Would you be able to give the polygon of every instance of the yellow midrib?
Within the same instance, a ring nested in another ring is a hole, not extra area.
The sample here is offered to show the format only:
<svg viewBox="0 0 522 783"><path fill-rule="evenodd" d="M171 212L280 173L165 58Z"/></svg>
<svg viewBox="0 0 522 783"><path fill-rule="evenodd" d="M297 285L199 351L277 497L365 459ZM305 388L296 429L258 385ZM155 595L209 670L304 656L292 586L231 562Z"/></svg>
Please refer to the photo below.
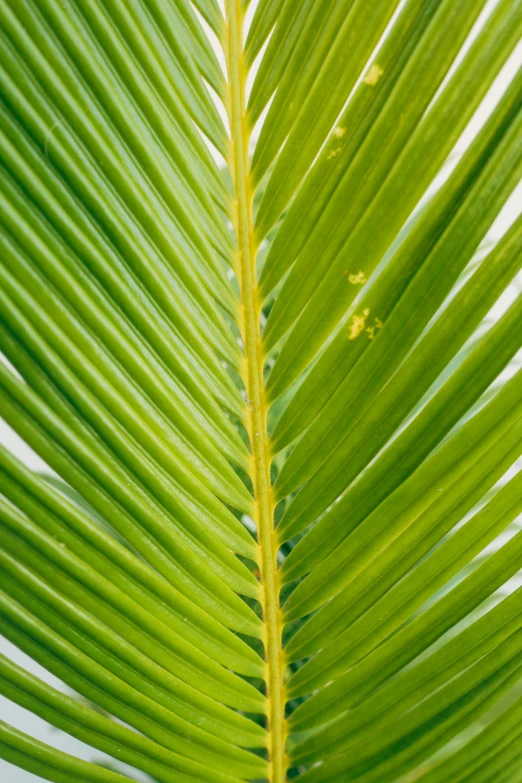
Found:
<svg viewBox="0 0 522 783"><path fill-rule="evenodd" d="M235 191L234 218L238 246L237 271L241 295L241 323L245 357L243 376L248 400L247 421L252 453L251 476L254 488L256 521L260 548L261 595L265 632L266 688L268 708L269 755L270 783L282 783L286 780L285 725L284 663L282 649L282 624L279 600L280 586L277 565L278 544L274 527L274 507L270 477L270 457L266 420L267 408L264 395L263 372L263 350L260 329L260 317L261 303L258 296L256 273L256 250L253 228L252 211L253 194L250 185L248 150L250 133L245 116L245 94L246 74L243 55L243 28L244 16L240 0L226 0L226 28L225 41L229 86L229 117L231 137L230 166Z"/></svg>

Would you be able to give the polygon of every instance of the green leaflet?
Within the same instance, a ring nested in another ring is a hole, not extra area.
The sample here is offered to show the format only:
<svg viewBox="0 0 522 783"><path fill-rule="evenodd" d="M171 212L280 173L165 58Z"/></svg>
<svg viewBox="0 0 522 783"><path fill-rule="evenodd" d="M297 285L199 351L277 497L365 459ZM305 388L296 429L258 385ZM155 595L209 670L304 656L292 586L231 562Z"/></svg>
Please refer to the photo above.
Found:
<svg viewBox="0 0 522 783"><path fill-rule="evenodd" d="M456 724L466 728L474 718L479 717L510 687L520 678L520 665L519 654L521 634L498 649L498 657L491 654L460 678L457 685L448 686L411 715L406 725L390 734L390 747L381 750L383 742L375 742L375 748L380 752L375 760L352 764L343 755L308 774L305 780L331 779L336 780L359 777L365 780L392 780L405 773L421 760L425 759L442 745L451 730ZM416 725L414 721L418 721L421 725Z"/></svg>
<svg viewBox="0 0 522 783"><path fill-rule="evenodd" d="M521 435L517 400L520 393L520 378L515 378L505 390L506 395L495 399L451 438L382 504L337 547L307 578L310 588L314 587L318 594L310 593L300 584L288 600L287 612L291 616L302 616L336 594L376 557L380 556L385 563L387 554L384 550L390 545L391 561L407 568L410 552L413 556L413 564L423 552L422 536L429 532L431 526L438 523L441 536L451 528L451 514L453 504L462 502L470 491L485 480L485 492L503 473L487 481L488 470L494 469L497 460L517 449ZM309 620L307 628L301 628L289 642L289 656L303 657L299 644L305 639L305 645L316 645L316 629L322 626L321 645L334 637L351 618L339 611L344 598L350 604L351 596L343 592L337 600L332 601ZM409 542L408 556L401 558L402 544L400 539L394 547L395 538L411 530L414 539ZM505 423L499 420L505 411L513 432L508 435ZM306 593L308 600L300 608L300 601ZM473 497L467 511L481 497ZM488 455L488 449L492 449L491 460L481 459ZM384 585L387 577L382 573ZM431 548L428 543L425 553Z"/></svg>
<svg viewBox="0 0 522 783"><path fill-rule="evenodd" d="M365 556L360 557L358 546L368 529L373 527L369 544L370 551L379 553L382 581L378 590L385 589L387 578L383 562L389 556L399 572L406 571L410 557L403 557L399 567L395 558L407 539L413 556L429 551L433 538L422 541L421 534L432 531L431 525L438 523L436 534L442 536L455 518L451 513L457 508L456 520L471 507L511 463L516 451L520 434L517 418L510 422L515 430L511 439L507 431L496 433L474 452L453 465L448 461L444 464L429 460L423 466L426 470L412 476L403 486L411 505L401 505L401 499L394 495L362 526L340 545L308 579L306 587L299 586L285 605L288 619L302 617L339 593L344 596L346 586L365 564ZM509 463L502 462L490 479L486 468L497 468L498 453L494 446L500 447L502 456L508 454ZM329 607L331 619L339 609L338 602L333 601ZM388 527L381 540L381 519L387 519ZM323 643L335 632L335 622L331 623ZM391 542L394 555L383 552ZM354 573L347 565L354 558ZM429 480L425 478L427 470L433 471ZM348 622L349 617L343 612L343 623ZM489 466L485 459L491 449ZM503 435L506 442L498 444ZM451 445L458 449L458 441ZM307 600L302 596L308 591ZM416 540L408 540L414 535ZM396 544L395 536L400 539Z"/></svg>
<svg viewBox="0 0 522 783"><path fill-rule="evenodd" d="M415 426L408 427L378 459L375 463L348 491L337 507L325 516L290 553L283 567L283 573L286 579L292 579L302 574L304 570L310 570L332 551L335 547L391 490L402 482L429 452L431 443L427 436L428 430L434 436L433 421L428 414L423 424L423 416L418 421L424 434L418 441L420 452L415 451L412 440L421 429L417 430ZM507 262L507 280L514 269L513 264L518 268L519 262L520 220L495 252L494 258L499 260L498 272L502 275L503 262ZM477 284L473 298L484 303L484 310L477 309L476 314L478 319L489 309L498 292L494 285L489 289L485 282L490 280L489 264L484 264L470 282L473 287ZM455 301L463 306L464 289ZM372 486L376 488L372 494L367 490ZM350 507L350 524L346 523ZM439 437L444 433L441 429ZM484 296L486 288L488 293Z"/></svg>
<svg viewBox="0 0 522 783"><path fill-rule="evenodd" d="M40 275L17 246L10 244L11 253L5 253L4 262L19 279L13 286L18 290L22 270L26 271L26 292L20 295L24 302L31 296L30 290L46 292L41 304L50 303L58 322L67 323L77 337L85 333L85 324L89 325L105 338L106 347L113 356L117 356L125 369L156 405L156 411L161 410L164 418L168 417L170 426L186 432L186 441L197 444L201 451L206 451L211 462L220 458L217 449L210 449L206 442L205 435L214 442L218 441L223 449L229 449L233 458L241 465L245 463L244 447L229 423L221 416L221 434L218 428L210 426L209 414L193 405L179 382L164 371L164 367L150 354L150 361L158 370L158 377L139 362L142 344L130 327L117 313L106 298L100 296L99 289L91 278L75 265L70 256L62 256L59 245L53 247L53 254L40 244L35 253L39 259ZM68 309L41 275L44 270L65 297L74 303L76 311L84 317L80 320L73 317ZM185 408L193 412L199 426L194 426L178 413ZM83 336L84 351L96 342ZM84 287L77 286L77 277L83 280ZM225 461L220 459L222 470L226 470ZM26 230L25 239L31 238L31 234Z"/></svg>
<svg viewBox="0 0 522 783"><path fill-rule="evenodd" d="M347 377L352 377L351 372L366 351L372 348L372 340L347 340L344 328L338 334L296 392L274 427L273 438L274 448L279 449L287 445L313 421ZM468 290L474 301L473 316L469 310L466 323L470 331L488 311L506 284L520 268L519 251L522 234L522 221L519 219L503 241L481 265ZM389 264L360 302L360 311L380 312L384 323L399 304L404 293L404 285L409 282L418 264L428 260L412 251L396 254L393 264ZM466 332L462 326L457 333L464 338ZM380 330L374 330L374 334L381 340ZM459 304L464 309L464 301ZM453 307L455 316L458 311Z"/></svg>
<svg viewBox="0 0 522 783"><path fill-rule="evenodd" d="M198 84L196 69L206 79L219 94L223 88L222 74L215 54L195 15L191 5L187 0L181 2L164 4L156 2L144 4L141 0L133 4L135 16L142 24L147 12L154 16L159 30L167 41L166 52L162 47L162 64L165 56L169 57L169 52L174 52L181 67L187 69L195 84ZM203 3L199 0L195 6L218 35L222 32L222 18L214 0ZM187 49L179 45L181 36L193 53L193 65L187 55ZM158 46L156 38L154 49ZM207 131L205 126L202 130Z"/></svg>
<svg viewBox="0 0 522 783"><path fill-rule="evenodd" d="M290 688L293 693L313 687L322 680L324 670L332 678L343 671L351 660L408 619L408 615L448 581L506 527L520 513L520 482L515 480L473 520L477 526L475 538L471 538L472 525L457 533L444 544L440 542L455 521L463 517L472 505L512 462L517 450L508 445L491 476L475 476L474 492L469 492L469 476L463 477L466 485L456 503L454 494L448 491L436 508L428 508L426 514L428 519L414 525L402 539L398 537L384 554L360 570L361 578L353 580L349 600L346 590L340 593L334 609L344 611L342 625L345 629L294 675ZM421 540L407 560L394 558L408 536L416 535ZM380 568L383 575L382 583L368 590L368 583ZM433 547L440 546L440 550L423 560ZM339 613L333 628L329 635L339 628ZM416 570L405 576L410 565ZM448 501L452 501L447 518ZM376 617L381 617L381 623L377 624Z"/></svg>
<svg viewBox="0 0 522 783"><path fill-rule="evenodd" d="M442 779L442 775L452 775L452 779L459 782L468 778L468 774L484 775L484 765L488 766L488 760L492 754L494 763L506 758L506 751L509 747L514 745L516 754L520 754L520 733L519 724L521 712L520 699L518 701L462 748L440 764L436 765L434 769L420 778L426 783Z"/></svg>
<svg viewBox="0 0 522 783"><path fill-rule="evenodd" d="M62 32L54 19L52 28L61 32L60 38L73 48L71 54L60 46L60 40L50 35L50 31L33 8L23 18L32 37L25 34L10 15L5 18L6 27L18 42L24 64L30 65L38 57L42 67L42 78L39 83L42 104L58 95L52 80L60 71L69 75L69 79L84 68L87 72L86 87L76 96L71 96L66 88L57 103L64 125L70 125L72 131L76 130L78 120L83 120L90 132L84 141L88 150L95 143L100 148L99 136L103 135L107 162L112 154L120 157L128 150L141 158L146 154L142 144L151 132L142 120L143 113L128 100L108 68L105 73L105 81L109 81L109 85L103 83L100 78L103 73L103 60L100 64L101 73L94 75L85 59L89 44L88 34L83 35L80 27L72 27ZM147 153L149 166L167 166L170 160L165 153L163 139L156 140L152 134ZM190 190L184 195L188 202L184 210L175 207L175 196L156 178L155 188L173 209L172 213L182 219L190 209ZM125 127L124 122L130 129L137 124L145 138L131 143L132 133L126 145L118 144L117 127ZM113 86L113 92L121 93L120 106L115 106L107 93L108 86ZM148 190L149 199L154 199L154 188L148 187L145 179L142 186ZM75 14L61 17L60 25L66 26L70 16ZM136 186L140 180L136 170L135 180ZM156 211L160 210L160 202L156 199ZM53 7L52 3L46 12L51 13ZM178 178L174 167L172 176ZM191 232L187 224L184 230ZM91 56L95 55L91 48ZM160 107L155 107L159 113Z"/></svg>
<svg viewBox="0 0 522 783"><path fill-rule="evenodd" d="M513 783L522 757L520 722L522 623L520 586L522 479L517 467L522 441L520 349L522 300L517 294L522 221L504 214L522 173L520 72L499 94L497 75L515 72L513 53L522 29L522 1L408 0L368 4L362 0L19 0L0 6L0 413L9 440L0 446L0 634L68 689L67 694L0 655L0 694L93 749L92 762L79 761L0 722L0 760L60 783L118 783L141 775L162 783L318 782L391 783L413 779L436 783ZM458 161L453 149L493 84L498 100ZM11 429L45 465L37 473L19 460ZM96 765L96 752L112 757L107 768Z"/></svg>
<svg viewBox="0 0 522 783"><path fill-rule="evenodd" d="M252 161L252 173L257 183L262 178L288 135L285 145L275 165L263 196L256 219L256 236L259 241L263 239L279 217L313 160L355 83L357 76L377 42L397 5L395 0L378 9L371 10L356 0L338 0L332 12L323 15L323 21L317 32L312 57L307 58L305 69L292 85L292 101L289 100L289 84L280 87L262 129ZM286 109L286 117L281 118L282 108Z"/></svg>
<svg viewBox="0 0 522 783"><path fill-rule="evenodd" d="M147 403L137 389L133 390L125 376L86 333L83 324L77 322L53 295L47 296L42 282L25 262L24 256L17 256L18 265L17 272L29 282L25 291L4 267L0 272L5 293L2 305L8 327L30 350L33 355L66 395L73 399L81 388L81 379L106 400L106 408L144 444L153 442L152 453L157 449L164 452L163 464L178 462L178 471L205 483L225 501L246 511L250 510L251 500L246 490L227 463L216 458L202 461L194 451L190 440L180 438L171 427L166 438L163 434L166 428L154 407ZM70 362L69 366L77 375L68 390L65 367L60 370L59 353L71 356L76 353L79 360ZM43 308L27 290L32 284ZM28 311L38 330L33 330L26 319ZM206 444L196 441L199 453L207 451ZM90 356L103 368L100 372ZM214 466L217 461L221 472L221 476ZM16 367L16 358L12 356L11 361ZM181 471L180 455L184 456ZM14 252L7 262L13 262ZM229 477L229 487L223 477ZM54 311L55 319L48 315ZM190 451L195 455L190 459Z"/></svg>
<svg viewBox="0 0 522 783"><path fill-rule="evenodd" d="M344 714L338 723L350 731L353 738L367 736L373 732L377 721L385 724L389 718L398 717L403 710L408 710L457 674L461 672L519 631L521 622L517 616L520 604L520 591L516 591L513 595L501 602L481 617L470 624L462 632L434 650L414 667L405 671L355 706L350 714ZM307 723L304 714L302 722L296 714L294 725L298 732ZM300 752L298 743L295 752Z"/></svg>
<svg viewBox="0 0 522 783"><path fill-rule="evenodd" d="M298 2L284 4L278 23L271 36L269 44L260 63L248 102L249 121L252 125L256 123L271 96L280 83L283 75L291 69L292 58L297 44L302 48L305 44L303 32L305 25L309 30L313 30L313 24L321 15L321 3L314 3L310 0L298 0ZM249 40L256 34L254 23L249 32ZM255 20L260 20L260 16L256 15Z"/></svg>
<svg viewBox="0 0 522 783"><path fill-rule="evenodd" d="M0 751L1 757L22 768L34 774L56 783L68 783L72 780L92 781L94 783L120 783L131 780L128 777L80 760L54 749L18 731L4 722L0 722Z"/></svg>
<svg viewBox="0 0 522 783"><path fill-rule="evenodd" d="M205 344L203 340L195 334L193 329L185 329L182 332L184 339L192 340L192 344L208 358L209 365L213 367L213 372L227 385L237 394L228 377L224 372L217 359L213 357L211 352ZM162 308L167 316L173 311L174 302L170 296L163 296ZM148 282L157 290L158 284L158 280L151 279L149 269L148 278ZM167 279L172 279L171 273L163 267L167 275ZM119 230L123 232L123 224L119 222ZM179 320L179 316L174 318L174 324ZM162 267L161 262L158 266L158 272ZM125 242L129 241L130 237L126 236ZM137 252L137 248L134 248L133 253ZM142 270L142 276L146 272ZM136 257L139 258L139 252Z"/></svg>
<svg viewBox="0 0 522 783"><path fill-rule="evenodd" d="M372 343L323 409L292 453L278 478L279 492L285 495L296 488L294 476L298 474L301 481L308 479L330 455L341 440L356 424L358 412L360 417L375 401L377 389L382 390L409 351L413 347L464 269L477 246L503 205L512 188L513 165L517 166L518 151L514 151L513 158L508 152L504 165L495 166L495 179L491 179L486 171L462 206L455 224L450 224L430 254L428 236L437 221L428 221L429 229L425 231L419 226L405 242L403 250L410 263L422 265L394 309L384 322L385 314L370 307L376 300L361 303L347 325L346 342L367 341ZM473 322L468 323L465 313L464 294L446 315L446 324L452 319L452 332L464 341L471 333ZM336 432L331 451L328 443L331 431ZM361 319L365 328L354 338L361 326ZM473 312L473 306L467 305L469 313ZM443 329L441 322L434 329ZM402 266L400 256L396 266Z"/></svg>
<svg viewBox="0 0 522 783"><path fill-rule="evenodd" d="M251 64L258 54L276 21L278 16L288 3L283 0L260 0L249 30L245 46L245 51Z"/></svg>
<svg viewBox="0 0 522 783"><path fill-rule="evenodd" d="M140 693L140 683L129 685L58 636L47 635L43 644L38 642L38 625L34 618L30 621L20 608L12 604L7 607L4 599L0 624L4 635L81 694L165 747L227 771L226 765L235 762L243 765L243 775L263 771L260 760L249 752L237 749L235 744L262 745L263 738L248 732L248 722L233 721L234 715L210 710L205 715L205 706L184 711L179 699L156 693L150 685L141 686L148 695ZM204 731L208 725L210 732Z"/></svg>
<svg viewBox="0 0 522 783"><path fill-rule="evenodd" d="M395 376L381 392L378 401L357 424L353 431L334 455L295 498L280 523L281 537L288 538L306 527L359 475L402 422L406 415L421 398L438 373L435 364L433 377L423 374L432 355L428 351L417 365L416 361L403 366L403 372ZM445 435L459 417L459 407L472 404L494 379L497 371L512 358L520 346L520 336L516 328L521 312L520 302L515 302L503 319L491 332L468 358L459 371L452 375L419 416L410 425L417 434L430 420L431 438L437 437L433 424L438 418L441 436ZM442 411L442 402L452 398L454 404L452 415ZM386 427L378 432L371 424L377 418L380 422L386 415ZM422 357L423 349L429 346L418 345L417 357ZM486 364L492 361L492 374L488 376ZM341 510L337 507L330 512L337 516ZM338 467L343 464L350 467L343 472ZM412 373L409 384L405 377L408 372ZM475 376L475 385L469 383L469 378ZM323 490L319 493L315 490L318 484ZM473 398L464 398L471 393Z"/></svg>
<svg viewBox="0 0 522 783"><path fill-rule="evenodd" d="M88 516L46 483L26 469L3 449L0 449L0 483L1 493L30 517L38 520L40 527L94 568L166 625L177 632L201 650L229 668L251 676L259 676L262 672L262 661L247 645L199 610L194 604L175 591L153 570L146 567L144 563L96 525Z"/></svg>
<svg viewBox="0 0 522 783"><path fill-rule="evenodd" d="M8 421L53 466L103 515L108 514L112 524L126 537L130 535L135 547L145 556L144 548L148 551L148 557L159 572L186 595L201 605L228 617L228 622L258 633L259 624L253 612L217 576L206 571L200 556L188 559L189 546L185 535L177 536L165 514L139 485L124 479L126 471L107 453L104 459L99 447L84 428L87 443L71 431L35 394L28 391L7 371L0 367L0 378L3 386L2 403ZM55 441L48 431L54 431ZM37 424L39 418L44 428Z"/></svg>
<svg viewBox="0 0 522 783"><path fill-rule="evenodd" d="M358 87L338 125L339 131L332 136L316 164L311 170L289 209L288 220L284 220L272 243L261 273L260 283L265 294L269 293L287 270L305 244L317 220L333 195L347 166L377 119L402 71L421 43L423 34L440 4L440 0L428 4L413 0L411 12L401 14L379 54L380 67L388 76L372 87L364 83Z"/></svg>
<svg viewBox="0 0 522 783"><path fill-rule="evenodd" d="M193 781L199 779L211 780L210 772L205 773L203 766L196 762L188 761L116 723L90 709L83 706L70 697L61 694L2 658L0 662L0 689L9 695L22 705L26 705L59 727L66 726L69 731L81 739L85 739L102 750L108 749L114 756L115 748L119 748L119 757L130 761L140 768L152 774L159 774L163 780L174 771L179 774L181 780ZM215 770L213 779L225 783L232 783L236 778Z"/></svg>
<svg viewBox="0 0 522 783"><path fill-rule="evenodd" d="M4 594L2 605L2 632L14 643L67 682L91 693L98 701L115 695L118 701L131 706L137 702L146 707L146 712L174 730L193 733L186 723L198 726L219 739L247 747L264 747L266 739L260 727L173 676L162 678L158 670L149 666L149 676L140 675L140 671L125 662L124 658L108 654L85 635L60 622L48 609L45 617L55 619L57 630L42 624L33 613L17 601ZM39 611L41 604L31 601L6 577L1 581L8 591L19 597L34 610Z"/></svg>
<svg viewBox="0 0 522 783"><path fill-rule="evenodd" d="M246 579L252 581L250 574L238 564L233 563L223 549L225 543L246 556L252 557L254 550L254 543L244 530L223 506L219 507L222 514L218 513L214 523L202 504L198 512L198 502L193 504L186 493L179 491L180 487L166 481L166 476L149 464L149 471L143 486L137 484L136 489L126 493L127 497L137 499L139 494L144 500L147 495L152 502L151 492L158 491L160 514L170 518L175 527L183 528L189 536L199 539L199 544L216 554L221 550L221 557L229 560L229 564L237 570L242 571ZM123 471L132 473L134 468L132 461L133 453L129 442L121 428L111 426L111 431L116 437L115 442L120 448L113 451L93 442L92 435L74 414L62 397L49 387L49 383L39 375L37 370L31 365L27 376L41 391L43 397L63 408L62 416L67 423L66 427L69 435L74 432L83 433L94 447L92 453L106 456L106 466L113 465L116 473ZM207 520L218 533L220 527L219 516L223 516L236 524L240 534L236 539L232 532L224 535L225 540L221 544L215 543L202 531L198 531L193 522L194 517ZM24 376L27 370L22 360L21 369ZM126 455L132 460L127 465ZM21 352L18 347L16 359ZM17 392L24 391L18 386ZM44 419L50 420L44 413ZM24 358L29 361L26 353ZM189 518L189 508L192 514ZM253 583L251 589L256 587Z"/></svg>
<svg viewBox="0 0 522 783"><path fill-rule="evenodd" d="M190 648L166 627L162 629L157 620L144 612L119 590L73 555L62 551L53 539L41 533L33 524L2 506L0 522L2 526L6 553L13 555L34 574L45 575L47 583L69 597L73 597L77 605L92 612L109 627L117 631L121 637L131 642L136 649L145 652L152 646L150 636L156 640L153 658L165 668L193 685L205 689L203 672L210 676L208 685L211 689L213 681L220 681L222 690L228 687L247 693L249 689L244 681L230 676L229 672L220 669L211 660L200 655L198 649ZM184 664L188 659L193 661L190 669ZM223 699L225 691L220 690Z"/></svg>
<svg viewBox="0 0 522 783"><path fill-rule="evenodd" d="M402 144L392 157L393 171L384 181L378 177L375 182L379 190L364 214L362 209L368 204L351 192L345 195L355 211L360 210L357 222L352 223L352 211L343 209L344 199L337 204L343 211L344 218L338 229L328 226L319 243L321 262L317 263L318 247L308 256L301 255L302 263L308 262L300 277L303 282L296 297L294 285L291 302L292 312L299 317L278 358L267 383L268 392L273 399L294 380L315 355L318 347L326 340L360 289L357 284L346 285L344 272L357 276L361 271L367 280L428 183L443 163L470 115L463 111L463 104L473 92L473 82L484 80L488 54L492 77L495 72L498 53L494 46L486 46L486 60L483 56L481 43L477 41L461 65L406 144ZM517 112L520 80L518 76L495 117L488 126L494 135L497 121L502 127L505 113ZM351 172L350 183L353 189L366 175L369 161L359 154L359 177ZM401 134L396 116L392 124L396 134ZM480 145L477 141L467 160L479 151ZM467 107L472 114L477 105L473 100ZM484 128L482 139L487 145L488 132ZM424 153L428 143L431 153L428 159ZM457 133L450 137L446 131L449 127ZM366 188L371 189L372 178L368 178ZM489 30L486 26L483 34L487 41ZM382 144L377 136L379 149ZM503 25L510 23L504 18Z"/></svg>
<svg viewBox="0 0 522 783"><path fill-rule="evenodd" d="M335 699L331 698L333 686L316 694L300 708L300 712L295 714L295 722L315 715L312 720L315 725L322 723L330 717L346 711L352 703L387 679L392 673L396 672L426 649L446 631L469 613L518 570L516 566L517 551L520 544L520 536L507 547L503 547L485 563L429 609L403 628L400 632L387 640L386 644L375 649L370 656L360 661L356 667L342 675L335 683ZM375 675L370 684L368 680L364 683L363 676L371 671ZM386 659L386 670L379 670L379 665ZM418 633L422 627L426 633ZM395 655L389 655L392 648Z"/></svg>
<svg viewBox="0 0 522 783"><path fill-rule="evenodd" d="M218 35L220 33L223 20L220 14L218 4L212 0L209 2L202 0L194 0L194 5Z"/></svg>
<svg viewBox="0 0 522 783"><path fill-rule="evenodd" d="M145 341L149 349L157 354L160 361L156 363L157 370L171 385L174 375L213 421L221 419L218 406L208 406L211 401L202 399L199 383L211 384L215 395L230 410L236 412L238 408L237 391L234 396L213 377L212 368L204 369L198 356L177 330L153 300L147 286L151 278L140 277L140 270L129 266L128 254L124 257L97 229L87 211L81 210L72 195L66 191L59 179L50 170L48 163L20 133L15 123L4 116L4 150L8 151L3 163L42 210L51 225L63 238L97 283L102 286L112 312L121 310L142 339L141 352ZM21 212L27 206L20 204L20 192L11 197ZM24 160L15 151L15 141L24 152ZM12 185L4 180L6 192ZM35 213L31 220L37 220Z"/></svg>
<svg viewBox="0 0 522 783"><path fill-rule="evenodd" d="M490 675L512 661L516 664L516 659L522 640L522 634L518 632L510 637L492 653L490 653L461 675L461 677L435 694L430 699L411 711L403 724L392 728L389 719L382 722L381 731L386 725L387 733L371 743L378 756L384 747L403 737L412 734L416 729L429 721L455 701L470 691ZM318 755L328 758L329 754L341 757L335 762L327 764L330 770L337 768L356 766L369 757L368 750L362 748L348 761L344 755L351 742L346 736L339 739L336 732L329 743ZM318 757L309 749L306 753L308 759ZM371 763L376 765L374 758Z"/></svg>

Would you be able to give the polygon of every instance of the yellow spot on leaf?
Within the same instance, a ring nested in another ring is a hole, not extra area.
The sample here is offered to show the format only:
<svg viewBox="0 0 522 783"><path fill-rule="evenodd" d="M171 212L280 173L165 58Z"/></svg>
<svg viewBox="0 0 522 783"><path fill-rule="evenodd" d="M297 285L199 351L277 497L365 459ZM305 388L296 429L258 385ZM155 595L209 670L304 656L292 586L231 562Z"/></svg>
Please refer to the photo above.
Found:
<svg viewBox="0 0 522 783"><path fill-rule="evenodd" d="M338 138L342 138L345 136L346 132L346 128L344 127L337 127L334 131L334 136Z"/></svg>
<svg viewBox="0 0 522 783"><path fill-rule="evenodd" d="M349 282L354 285L362 285L366 283L366 278L363 272L359 271L358 273L354 274L350 274L348 278Z"/></svg>
<svg viewBox="0 0 522 783"><path fill-rule="evenodd" d="M336 157L340 154L341 150L341 148L336 148L338 149L333 150L328 154L326 159L329 160L330 160Z"/></svg>
<svg viewBox="0 0 522 783"><path fill-rule="evenodd" d="M383 323L380 319L376 317L373 325L366 328L366 331L370 340L374 339L377 331L381 329L383 325Z"/></svg>
<svg viewBox="0 0 522 783"><path fill-rule="evenodd" d="M369 308L365 308L362 313L362 315L353 315L348 334L349 340L354 340L364 331L369 313Z"/></svg>
<svg viewBox="0 0 522 783"><path fill-rule="evenodd" d="M384 72L384 70L377 64L373 64L368 71L366 75L363 80L365 83L371 86L375 86L377 84Z"/></svg>

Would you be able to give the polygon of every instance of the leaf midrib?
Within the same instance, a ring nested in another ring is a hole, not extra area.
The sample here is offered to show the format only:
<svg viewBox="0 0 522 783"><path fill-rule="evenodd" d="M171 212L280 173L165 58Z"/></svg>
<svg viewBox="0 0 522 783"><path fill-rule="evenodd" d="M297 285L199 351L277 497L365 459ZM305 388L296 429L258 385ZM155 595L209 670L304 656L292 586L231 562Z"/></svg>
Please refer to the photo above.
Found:
<svg viewBox="0 0 522 783"><path fill-rule="evenodd" d="M229 83L228 105L231 138L229 162L235 193L233 212L238 248L236 270L240 286L241 304L240 321L245 353L243 376L247 397L246 425L249 433L252 455L250 475L253 483L255 501L254 512L259 544L259 566L261 578L261 603L263 612L265 657L266 666L265 681L267 700L269 779L272 783L285 783L287 763L285 751L286 728L285 723L284 663L282 648L282 621L279 598L280 582L277 564L278 542L274 527L274 506L270 477L270 453L266 423L267 409L263 379L263 366L264 360L260 324L261 303L258 293L256 274L256 250L252 214L253 195L250 180L250 168L248 156L250 130L246 119L245 100L246 72L243 45L243 31L244 15L240 0L226 0L226 33L224 37Z"/></svg>

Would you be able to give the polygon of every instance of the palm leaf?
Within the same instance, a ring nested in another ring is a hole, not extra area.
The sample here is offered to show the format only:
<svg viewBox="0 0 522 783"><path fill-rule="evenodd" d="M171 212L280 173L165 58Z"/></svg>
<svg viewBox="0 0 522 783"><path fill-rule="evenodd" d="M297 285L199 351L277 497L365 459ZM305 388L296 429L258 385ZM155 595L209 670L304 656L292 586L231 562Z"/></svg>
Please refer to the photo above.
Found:
<svg viewBox="0 0 522 783"><path fill-rule="evenodd" d="M114 760L103 766L79 760L0 722L0 758L46 780L109 783L128 780L128 766L156 781L357 781L361 782L516 781L521 759L522 587L511 588L521 562L522 483L516 469L522 437L522 380L514 361L522 342L520 297L489 319L521 269L522 218L511 220L499 240L485 244L522 174L522 75L498 84L522 31L522 4L517 0L411 0L371 3L360 0L225 0L113 0L7 0L1 5L0 128L0 410L3 419L54 472L51 477L33 471L0 445L0 634L64 684L66 693L0 655L0 694ZM488 94L491 108L462 153L456 145Z"/></svg>

